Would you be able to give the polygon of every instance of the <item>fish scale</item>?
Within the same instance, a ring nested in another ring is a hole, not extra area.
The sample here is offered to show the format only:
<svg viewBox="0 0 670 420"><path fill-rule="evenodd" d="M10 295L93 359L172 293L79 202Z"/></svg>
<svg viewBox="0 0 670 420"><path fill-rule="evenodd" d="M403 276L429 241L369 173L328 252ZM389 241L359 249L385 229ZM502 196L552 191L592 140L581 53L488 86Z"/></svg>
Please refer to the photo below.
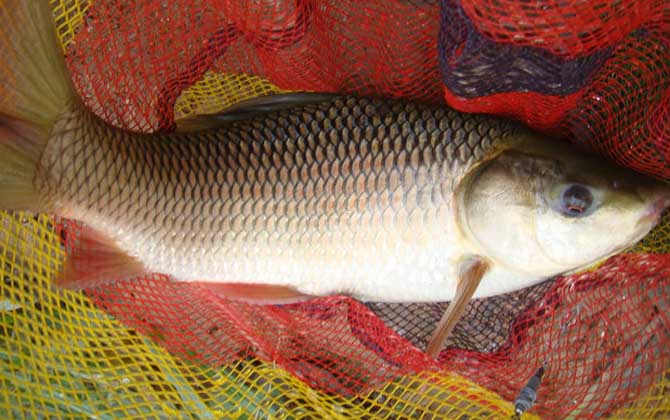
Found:
<svg viewBox="0 0 670 420"><path fill-rule="evenodd" d="M135 134L110 127L83 108L68 77L55 36L52 11L47 2L11 0L1 11L6 55L0 74L0 209L54 213L83 222L55 281L60 286L76 288L158 272L177 280L216 282L215 290L227 298L262 303L287 303L317 295L344 293L360 299L390 302L451 301L425 350L435 358L471 298L491 296L524 288L556 275L586 268L632 245L651 230L670 201L668 186L631 173L493 116L459 114L450 108L397 101L296 93L251 99L232 106L223 114L178 121L182 133L167 135Z"/></svg>
<svg viewBox="0 0 670 420"><path fill-rule="evenodd" d="M388 276L388 284L400 283L408 275L419 283L444 282L451 274L440 257L446 237L452 240L457 233L452 216L452 193L461 176L493 150L495 141L509 141L521 128L503 120L459 114L445 108L401 102L348 97L339 97L323 103L270 113L261 117L227 123L215 130L165 135L148 135L117 130L76 106L62 115L55 125L37 175L40 193L50 198L58 213L89 223L146 264L149 269L170 273L176 278L209 281L252 281L278 285L297 284L303 291L317 294L346 291L363 296L376 290L379 272ZM487 136L493 130L499 137Z"/></svg>

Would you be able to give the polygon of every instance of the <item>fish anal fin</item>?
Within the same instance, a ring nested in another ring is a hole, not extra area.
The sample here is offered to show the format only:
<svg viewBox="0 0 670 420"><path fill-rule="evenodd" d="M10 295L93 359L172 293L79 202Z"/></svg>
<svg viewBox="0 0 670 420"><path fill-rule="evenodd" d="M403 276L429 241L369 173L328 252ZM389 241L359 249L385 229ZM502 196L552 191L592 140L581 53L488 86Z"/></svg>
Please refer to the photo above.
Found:
<svg viewBox="0 0 670 420"><path fill-rule="evenodd" d="M199 284L222 297L230 300L259 305L276 304L288 304L302 302L314 298L314 296L304 294L292 288L286 286L259 284L235 283L211 283L199 282Z"/></svg>
<svg viewBox="0 0 670 420"><path fill-rule="evenodd" d="M293 93L276 94L248 99L235 104L219 113L200 115L180 119L176 121L177 131L182 132L189 132L217 128L233 121L247 119L272 112L279 111L301 106L316 104L329 101L333 99L335 95L324 93L297 92Z"/></svg>
<svg viewBox="0 0 670 420"><path fill-rule="evenodd" d="M454 298L450 303L438 324L426 348L426 353L433 358L436 358L442 349L446 340L453 330L463 313L476 290L482 278L489 269L489 264L484 258L477 256L472 256L467 258L460 264L457 282L456 294Z"/></svg>
<svg viewBox="0 0 670 420"><path fill-rule="evenodd" d="M76 239L74 239L72 252L68 254L55 281L56 286L71 289L83 289L114 281L136 277L147 274L147 270L140 261L129 255L116 244L114 240L86 225L82 225Z"/></svg>

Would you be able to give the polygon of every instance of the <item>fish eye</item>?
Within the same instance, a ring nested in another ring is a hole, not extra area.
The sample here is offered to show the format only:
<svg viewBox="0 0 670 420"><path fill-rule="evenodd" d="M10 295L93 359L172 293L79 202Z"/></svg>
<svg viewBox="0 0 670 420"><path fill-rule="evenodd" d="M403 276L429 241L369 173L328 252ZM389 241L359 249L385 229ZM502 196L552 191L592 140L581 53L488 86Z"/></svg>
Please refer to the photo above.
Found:
<svg viewBox="0 0 670 420"><path fill-rule="evenodd" d="M580 184L567 184L562 190L555 206L560 213L567 217L576 218L587 216L592 212L594 205L594 197L592 192L587 186Z"/></svg>

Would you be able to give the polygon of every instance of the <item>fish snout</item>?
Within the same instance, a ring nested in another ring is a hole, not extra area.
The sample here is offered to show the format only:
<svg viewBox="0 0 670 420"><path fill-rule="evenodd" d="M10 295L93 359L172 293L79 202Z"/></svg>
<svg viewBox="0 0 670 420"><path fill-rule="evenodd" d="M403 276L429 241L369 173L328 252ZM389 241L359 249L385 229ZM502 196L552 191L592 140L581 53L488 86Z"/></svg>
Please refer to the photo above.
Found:
<svg viewBox="0 0 670 420"><path fill-rule="evenodd" d="M651 194L651 200L644 215L644 219L648 220L655 223L661 216L668 207L670 207L670 187L665 185L656 188Z"/></svg>
<svg viewBox="0 0 670 420"><path fill-rule="evenodd" d="M670 192L664 196L658 198L654 201L650 207L650 212L656 217L660 217L663 212L670 206Z"/></svg>

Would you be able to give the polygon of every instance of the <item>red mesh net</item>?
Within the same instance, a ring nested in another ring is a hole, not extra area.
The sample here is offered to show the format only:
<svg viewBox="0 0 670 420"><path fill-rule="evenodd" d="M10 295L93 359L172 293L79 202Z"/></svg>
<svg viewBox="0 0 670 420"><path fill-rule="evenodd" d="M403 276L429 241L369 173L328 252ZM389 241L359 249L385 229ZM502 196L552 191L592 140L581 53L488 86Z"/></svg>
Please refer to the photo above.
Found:
<svg viewBox="0 0 670 420"><path fill-rule="evenodd" d="M623 2L569 1L540 1L536 3L505 0L501 1L479 0L463 2L463 9L478 31L497 42L543 48L555 55L563 57L575 57L589 54L596 50L615 45L644 24L657 18L664 6L662 1L635 0Z"/></svg>
<svg viewBox="0 0 670 420"><path fill-rule="evenodd" d="M108 122L135 131L169 130L174 127L175 105L182 92L211 73L260 77L280 89L340 92L445 102L459 110L505 115L594 150L636 170L670 181L670 5L665 1L550 1L530 2L474 0L412 1L270 1L248 2L146 1L132 4L115 0L93 1L66 52L75 83L86 104ZM89 292L95 302L126 324L155 339L174 354L214 366L250 357L272 360L321 391L357 396L392 378L429 369L447 369L459 373L511 400L540 366L546 367L535 412L548 418L609 416L645 395L670 366L670 335L667 303L670 296L670 263L667 220L637 252L613 258L594 272L556 279L509 295L474 301L436 363L420 351L447 304L406 305L374 303L364 305L346 297L331 297L289 306L253 306L226 301L201 284L177 284L157 276L101 287ZM68 225L65 242L78 234L75 226ZM222 91L213 91L213 102L225 102Z"/></svg>
<svg viewBox="0 0 670 420"><path fill-rule="evenodd" d="M196 82L207 70L232 74L251 74L261 76L283 89L389 95L438 100L441 92L435 42L439 27L438 4L415 4L411 2L372 2L362 5L354 1L317 2L299 0L295 1L261 1L252 6L247 2L226 1L203 4L196 2L172 2L166 7L151 1L129 5L114 1L97 1L91 6L68 54L75 81L87 104L108 122L133 130L146 131L169 128L173 121L173 105L181 90Z"/></svg>

